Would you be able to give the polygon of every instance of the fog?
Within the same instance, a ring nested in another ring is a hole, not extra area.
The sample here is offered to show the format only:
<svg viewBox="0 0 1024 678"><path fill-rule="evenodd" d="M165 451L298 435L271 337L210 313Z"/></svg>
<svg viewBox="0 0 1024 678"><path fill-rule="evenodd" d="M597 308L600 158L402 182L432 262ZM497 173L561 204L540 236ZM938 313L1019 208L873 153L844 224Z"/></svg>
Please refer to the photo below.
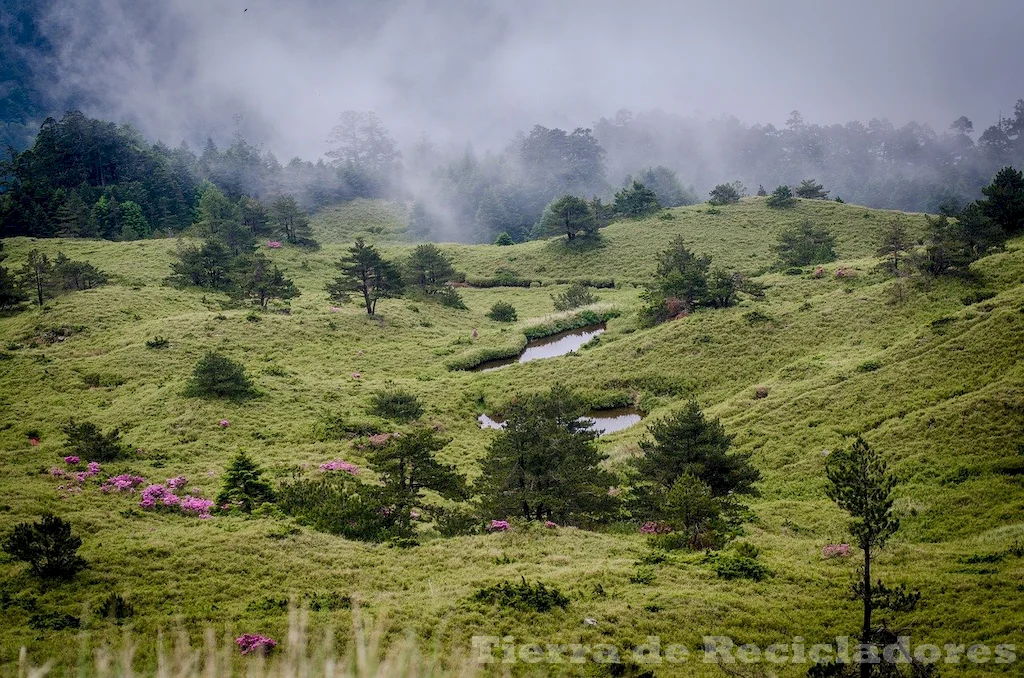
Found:
<svg viewBox="0 0 1024 678"><path fill-rule="evenodd" d="M40 26L58 53L40 68L38 86L56 105L74 105L89 115L133 123L149 136L173 144L240 132L283 157L321 157L331 128L342 110L374 110L404 146L426 131L437 143L499 149L513 133L538 123L572 129L622 109L655 110L701 117L735 116L744 122L782 125L795 108L810 122L827 124L886 117L898 126L914 118L942 132L959 115L967 115L979 130L1012 111L1013 102L1024 94L1024 43L1017 34L1024 23L1024 5L1014 0L981 0L972 4L947 0L865 0L855 3L809 2L608 2L601 0L499 2L410 0L339 2L324 0L64 0L49 8Z"/></svg>

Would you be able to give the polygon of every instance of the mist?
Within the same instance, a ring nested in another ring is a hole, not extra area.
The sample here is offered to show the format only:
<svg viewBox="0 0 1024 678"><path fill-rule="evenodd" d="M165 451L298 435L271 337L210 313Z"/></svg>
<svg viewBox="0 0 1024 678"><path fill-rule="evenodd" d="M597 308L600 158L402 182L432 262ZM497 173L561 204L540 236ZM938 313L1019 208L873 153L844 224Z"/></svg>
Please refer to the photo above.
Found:
<svg viewBox="0 0 1024 678"><path fill-rule="evenodd" d="M1024 20L1024 6L1011 0L987 0L966 5L949 0L864 1L855 5L804 1L711 3L625 2L431 2L424 0L337 3L324 0L166 0L156 3L127 0L67 0L48 7L39 26L56 51L35 69L39 87L57 107L79 107L88 115L134 124L148 136L172 144L240 133L283 158L323 156L330 130L343 110L373 110L404 147L425 132L438 144L500 149L515 131L533 126L586 127L622 108L663 111L702 118L734 116L745 122L782 125L795 108L809 121L825 124L887 117L897 126L914 119L941 131L962 114L983 128L1009 112L1024 88L1019 69L1024 49L1017 33Z"/></svg>

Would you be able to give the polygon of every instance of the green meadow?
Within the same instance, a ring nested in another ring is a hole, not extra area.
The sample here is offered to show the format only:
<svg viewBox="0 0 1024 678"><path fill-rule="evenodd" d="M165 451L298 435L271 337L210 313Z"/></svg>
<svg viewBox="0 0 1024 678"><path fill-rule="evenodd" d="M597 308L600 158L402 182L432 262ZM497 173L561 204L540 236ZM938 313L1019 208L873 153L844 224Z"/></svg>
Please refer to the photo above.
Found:
<svg viewBox="0 0 1024 678"><path fill-rule="evenodd" d="M561 238L514 245L442 245L443 250L469 279L493 277L502 268L534 282L530 288L460 288L468 311L405 298L381 300L372 319L355 302L333 308L324 289L352 238L365 237L392 259L408 255L404 209L365 201L319 213L312 225L321 250L263 249L302 290L286 314L278 303L264 313L231 305L225 295L164 285L178 241L4 240L9 265L18 265L32 248L93 263L112 277L107 286L69 294L0 321L0 531L49 511L72 522L89 566L71 582L43 584L21 563L0 559L0 674L16 675L21 647L35 665L52 659L55 675L72 675L94 647L123 647L127 630L137 643L136 665L154 670L157 633L186 633L196 646L209 628L218 637L251 633L287 638L286 600L331 595L347 603L309 612L311 634L333 627L339 656L353 650L353 614L371 618L388 646L409 637L444 664L469 651L472 635L513 636L517 642L640 645L649 636L699 649L706 634L764 646L802 636L809 644L857 634L860 606L849 597L858 558L823 560L822 546L847 541L846 517L825 495L825 456L861 435L884 456L900 481L896 491L901 528L873 567L887 582L921 590L921 605L896 619L917 642L1024 646L1024 559L1007 550L1024 539L1024 239L972 264L976 279L898 280L878 269L875 253L885 224L902 218L916 237L924 234L925 216L806 199L789 210L770 210L760 198L722 207L690 206L606 227L597 245L570 246ZM202 519L139 509L137 494L102 493L95 479L76 492L49 473L64 457L62 426L71 416L120 430L138 458L104 464L100 478L129 471L156 483L183 474L202 496L216 496L229 461L243 449L260 463L274 483L319 474L318 464L341 458L366 468L366 451L355 442L323 439L319 432L330 417L365 420L371 394L391 383L417 395L427 410L422 419L452 440L438 456L473 479L494 431L479 428L477 415L498 412L515 395L567 384L596 408L633 405L646 415L639 425L598 439L613 471L637 455L648 424L694 399L725 426L763 475L742 540L758 547L771 576L761 581L719 578L703 552L676 551L657 558L636 525L612 525L598 531L514 524L508 532L445 539L426 523L414 548L356 542L314 531L272 510ZM644 328L637 322L643 284L652 279L656 256L676 235L717 264L755 276L766 288L766 297ZM598 311L617 311L600 338L575 353L486 373L448 369L469 357L520 348L525 330L556 318L551 296L582 280L615 280L613 289L595 289ZM806 218L836 234L838 259L816 278L812 268L775 272L772 245L781 230ZM241 403L185 397L185 385L196 362L211 349L244 363L259 396ZM470 600L478 588L522 578L557 587L571 599L568 607L543 613L511 611ZM1020 665L969 664L941 666L942 676L1020 675ZM136 612L122 627L94 612L113 591L130 600ZM82 618L80 629L33 628L32 615L58 612ZM656 666L656 675L725 675L712 664ZM517 307L517 323L492 322L485 314L499 299ZM807 666L782 666L776 675L805 675ZM517 664L498 668L518 675L538 668ZM581 667L541 665L542 672L579 671ZM166 349L145 346L157 336L168 339Z"/></svg>

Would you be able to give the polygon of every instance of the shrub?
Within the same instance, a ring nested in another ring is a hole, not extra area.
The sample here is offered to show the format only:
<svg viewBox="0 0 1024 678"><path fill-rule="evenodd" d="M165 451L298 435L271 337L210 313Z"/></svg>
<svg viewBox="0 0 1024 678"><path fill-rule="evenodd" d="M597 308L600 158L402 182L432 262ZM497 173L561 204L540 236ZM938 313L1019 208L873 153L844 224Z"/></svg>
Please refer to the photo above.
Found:
<svg viewBox="0 0 1024 678"><path fill-rule="evenodd" d="M82 459L105 462L128 456L132 447L121 442L120 435L120 430L116 428L105 434L94 424L88 421L77 423L73 419L61 428L67 437L66 446L69 456L76 456Z"/></svg>
<svg viewBox="0 0 1024 678"><path fill-rule="evenodd" d="M169 346L169 340L161 336L157 335L152 339L146 341L145 344L147 348L152 349L160 349L165 348Z"/></svg>
<svg viewBox="0 0 1024 678"><path fill-rule="evenodd" d="M70 579L79 571L86 567L86 561L76 554L82 543L81 538L74 536L71 531L71 524L56 516L46 514L37 523L21 523L15 526L3 541L2 549L15 559L28 563L34 575L49 579Z"/></svg>
<svg viewBox="0 0 1024 678"><path fill-rule="evenodd" d="M434 509L434 520L437 531L444 537L453 537L474 534L480 532L480 520L470 511L456 507L451 509L443 508Z"/></svg>
<svg viewBox="0 0 1024 678"><path fill-rule="evenodd" d="M412 393L389 386L383 390L376 392L372 397L369 413L383 418L404 422L416 420L423 414L423 408L417 397Z"/></svg>
<svg viewBox="0 0 1024 678"><path fill-rule="evenodd" d="M96 614L99 616L114 622L120 624L126 619L134 614L134 607L118 593L111 593L96 607Z"/></svg>
<svg viewBox="0 0 1024 678"><path fill-rule="evenodd" d="M595 303L598 301L597 299L582 282L575 282L570 285L568 289L558 295L552 295L554 308L559 311L564 311L573 309Z"/></svg>
<svg viewBox="0 0 1024 678"><path fill-rule="evenodd" d="M186 390L186 396L205 397L244 398L254 395L254 387L245 372L244 366L221 354L210 351L197 364Z"/></svg>
<svg viewBox="0 0 1024 678"><path fill-rule="evenodd" d="M443 306L463 310L467 309L463 299L456 289L449 287L443 287L433 294L433 295Z"/></svg>
<svg viewBox="0 0 1024 678"><path fill-rule="evenodd" d="M332 474L309 480L300 480L282 485L277 493L278 505L282 511L317 530L363 541L384 542L395 536L400 536L392 505L388 504L381 488L358 483L350 474Z"/></svg>
<svg viewBox="0 0 1024 678"><path fill-rule="evenodd" d="M274 498L274 492L272 488L262 477L262 469L245 453L241 452L233 460L226 473L222 488L216 499L216 503L221 506L228 505L235 505L245 512L249 512L266 502L272 502Z"/></svg>
<svg viewBox="0 0 1024 678"><path fill-rule="evenodd" d="M343 440L366 436L371 436L382 432L380 426L373 422L349 420L339 414L326 412L322 415L320 420L314 427L314 434L319 441Z"/></svg>
<svg viewBox="0 0 1024 678"><path fill-rule="evenodd" d="M972 305L990 299L996 295L995 291L988 289L980 289L971 292L961 298L961 302L966 306Z"/></svg>
<svg viewBox="0 0 1024 678"><path fill-rule="evenodd" d="M752 558L739 555L735 556L724 555L716 558L715 563L716 574L722 579L737 579L742 578L760 581L770 576L770 571L763 565Z"/></svg>
<svg viewBox="0 0 1024 678"><path fill-rule="evenodd" d="M710 198L708 202L713 206L724 205L738 202L741 196L739 190L732 184L718 184L710 193Z"/></svg>
<svg viewBox="0 0 1024 678"><path fill-rule="evenodd" d="M785 208L790 207L796 203L792 190L788 185L780 185L775 190L766 200L766 206L773 208Z"/></svg>
<svg viewBox="0 0 1024 678"><path fill-rule="evenodd" d="M506 607L524 610L533 610L539 612L546 612L556 607L564 609L569 605L569 598L553 587L548 587L542 583L528 584L523 576L521 583L513 583L507 580L495 585L479 589L473 594L472 599L478 602L496 604L501 607Z"/></svg>
<svg viewBox="0 0 1024 678"><path fill-rule="evenodd" d="M29 626L34 629L41 630L51 630L58 631L68 629L78 629L81 624L81 620L77 617L61 612L38 612L31 615L29 619Z"/></svg>
<svg viewBox="0 0 1024 678"><path fill-rule="evenodd" d="M87 373L82 375L83 382L90 388L111 388L125 384L125 378L116 375L97 373Z"/></svg>
<svg viewBox="0 0 1024 678"><path fill-rule="evenodd" d="M515 244L513 239L511 237L507 232L503 232L499 234L494 242L494 245L501 246L509 246Z"/></svg>
<svg viewBox="0 0 1024 678"><path fill-rule="evenodd" d="M805 266L830 262L835 260L837 255L834 249L836 241L834 236L826 228L813 225L810 221L806 219L797 226L785 229L780 233L777 244L773 248L776 252L783 266Z"/></svg>
<svg viewBox="0 0 1024 678"><path fill-rule="evenodd" d="M638 567L629 577L629 581L634 584L649 585L654 582L654 572L653 568L647 567Z"/></svg>
<svg viewBox="0 0 1024 678"><path fill-rule="evenodd" d="M870 372L875 371L881 368L882 366L881 362L877 360L869 360L859 364L856 368L856 371L861 372Z"/></svg>
<svg viewBox="0 0 1024 678"><path fill-rule="evenodd" d="M513 305L507 302L501 301L497 301L491 308L487 315L487 317L496 322L514 322L518 319L517 311Z"/></svg>

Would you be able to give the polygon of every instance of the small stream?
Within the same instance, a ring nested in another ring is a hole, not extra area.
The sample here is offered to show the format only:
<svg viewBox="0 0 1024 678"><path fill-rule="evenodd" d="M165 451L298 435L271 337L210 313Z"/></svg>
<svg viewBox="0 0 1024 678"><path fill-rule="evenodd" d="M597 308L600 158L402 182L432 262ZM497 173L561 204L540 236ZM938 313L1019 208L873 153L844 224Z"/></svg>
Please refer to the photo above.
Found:
<svg viewBox="0 0 1024 678"><path fill-rule="evenodd" d="M592 422L592 430L601 436L626 429L640 422L643 416L637 409L624 407L619 408L600 410L592 410L579 420ZM500 419L494 419L485 414L481 414L477 417L481 428L500 429L505 428L505 421Z"/></svg>
<svg viewBox="0 0 1024 678"><path fill-rule="evenodd" d="M486 372L504 368L513 364L560 356L577 350L596 336L602 334L605 330L604 325L596 325L570 330L529 342L524 350L518 357L505 359L488 361L475 367L473 371Z"/></svg>

